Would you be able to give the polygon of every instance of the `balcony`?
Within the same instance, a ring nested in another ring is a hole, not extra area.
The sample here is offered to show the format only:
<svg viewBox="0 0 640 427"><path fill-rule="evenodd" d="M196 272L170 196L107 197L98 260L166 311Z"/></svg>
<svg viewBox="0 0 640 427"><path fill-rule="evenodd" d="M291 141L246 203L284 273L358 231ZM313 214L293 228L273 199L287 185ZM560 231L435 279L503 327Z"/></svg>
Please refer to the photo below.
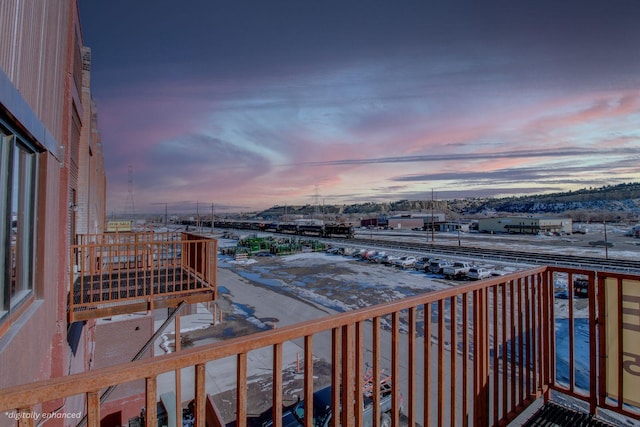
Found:
<svg viewBox="0 0 640 427"><path fill-rule="evenodd" d="M217 241L186 233L109 233L93 235L77 235L78 244L71 246L71 276L69 307L69 322L106 317L115 315L175 306L183 300L189 303L203 302L215 299Z"/></svg>
<svg viewBox="0 0 640 427"><path fill-rule="evenodd" d="M164 373L178 371L192 378L196 425L204 426L208 383L213 382L209 369L228 357L235 360L235 387L234 398L236 426L247 426L250 378L255 350L270 353L271 403L274 426L282 426L283 400L283 363L287 341L299 340L303 343L302 368L304 411L304 425L313 426L314 377L321 374L314 353L325 341L330 349L329 381L332 386L331 406L335 412L331 425L362 426L366 365L371 367L373 385L382 381L381 372L388 367L392 397L390 416L393 425L400 425L400 417L410 425L465 425L484 426L507 425L535 402L547 402L559 395L582 402L590 415L604 412L640 421L640 276L556 267L540 267L527 271L408 298L285 327L108 368L6 389L0 393L0 411L15 411L28 413L42 403L79 395L85 396L88 426L100 425L100 392L110 386L140 380L145 383L146 426L157 425L158 378ZM572 284L577 280L588 283L587 299L574 299L574 286L568 285L566 299L556 299L557 284ZM381 390L373 386L372 393L374 425L379 425Z"/></svg>

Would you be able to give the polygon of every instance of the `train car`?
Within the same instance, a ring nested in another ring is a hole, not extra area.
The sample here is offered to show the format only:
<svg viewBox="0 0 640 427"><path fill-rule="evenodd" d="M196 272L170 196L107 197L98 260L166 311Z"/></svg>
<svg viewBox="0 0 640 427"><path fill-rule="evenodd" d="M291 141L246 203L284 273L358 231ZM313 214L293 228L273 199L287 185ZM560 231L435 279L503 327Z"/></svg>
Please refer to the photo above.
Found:
<svg viewBox="0 0 640 427"><path fill-rule="evenodd" d="M280 223L277 228L277 232L281 233L294 234L298 234L298 226L297 224L285 223Z"/></svg>
<svg viewBox="0 0 640 427"><path fill-rule="evenodd" d="M270 232L277 232L278 230L279 223L275 222L271 222L264 225L264 227L263 231Z"/></svg>
<svg viewBox="0 0 640 427"><path fill-rule="evenodd" d="M325 235L324 226L317 224L298 224L298 234L302 235L323 236Z"/></svg>
<svg viewBox="0 0 640 427"><path fill-rule="evenodd" d="M328 224L324 226L324 236L327 237L335 236L337 237L354 238L354 231L353 226L349 225L341 224Z"/></svg>

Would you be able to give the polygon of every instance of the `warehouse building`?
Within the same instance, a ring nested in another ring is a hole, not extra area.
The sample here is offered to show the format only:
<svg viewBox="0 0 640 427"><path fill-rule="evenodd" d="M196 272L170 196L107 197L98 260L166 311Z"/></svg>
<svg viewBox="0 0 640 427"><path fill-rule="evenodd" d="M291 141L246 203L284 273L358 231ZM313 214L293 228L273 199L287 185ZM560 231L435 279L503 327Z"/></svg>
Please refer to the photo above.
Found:
<svg viewBox="0 0 640 427"><path fill-rule="evenodd" d="M572 220L569 218L547 218L525 217L502 217L500 218L487 218L478 220L478 231L488 233L504 233L527 234L571 234L572 230Z"/></svg>
<svg viewBox="0 0 640 427"><path fill-rule="evenodd" d="M445 223L445 214L441 213L432 215L430 214L405 214L389 217L388 222L388 227L391 229L412 229L417 228L429 230L434 226L437 230L440 224Z"/></svg>

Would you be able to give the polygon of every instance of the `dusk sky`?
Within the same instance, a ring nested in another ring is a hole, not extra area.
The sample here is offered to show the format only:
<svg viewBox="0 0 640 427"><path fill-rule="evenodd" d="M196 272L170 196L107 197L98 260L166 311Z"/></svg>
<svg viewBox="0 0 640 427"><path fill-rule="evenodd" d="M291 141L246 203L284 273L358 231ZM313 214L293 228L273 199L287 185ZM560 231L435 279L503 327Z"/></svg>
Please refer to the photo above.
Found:
<svg viewBox="0 0 640 427"><path fill-rule="evenodd" d="M217 212L250 211L277 205L353 203L429 199L433 189L437 199L539 193L640 181L640 0L429 1L325 0L171 1L79 0L85 44L92 49L92 89L97 105L108 179L108 214L125 212L129 164L133 170L133 190L136 212L163 211L166 202L170 212L194 211L197 203L207 212L213 202Z"/></svg>

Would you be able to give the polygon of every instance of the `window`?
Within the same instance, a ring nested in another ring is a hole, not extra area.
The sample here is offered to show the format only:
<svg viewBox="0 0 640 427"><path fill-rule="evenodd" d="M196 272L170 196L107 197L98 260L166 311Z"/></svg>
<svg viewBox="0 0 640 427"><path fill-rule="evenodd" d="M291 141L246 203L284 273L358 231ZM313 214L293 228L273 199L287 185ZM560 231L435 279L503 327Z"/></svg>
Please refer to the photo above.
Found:
<svg viewBox="0 0 640 427"><path fill-rule="evenodd" d="M33 292L35 240L36 180L37 160L36 151L28 142L0 126L0 187L4 196L0 199L0 261L2 274L0 278L0 321L16 308Z"/></svg>

